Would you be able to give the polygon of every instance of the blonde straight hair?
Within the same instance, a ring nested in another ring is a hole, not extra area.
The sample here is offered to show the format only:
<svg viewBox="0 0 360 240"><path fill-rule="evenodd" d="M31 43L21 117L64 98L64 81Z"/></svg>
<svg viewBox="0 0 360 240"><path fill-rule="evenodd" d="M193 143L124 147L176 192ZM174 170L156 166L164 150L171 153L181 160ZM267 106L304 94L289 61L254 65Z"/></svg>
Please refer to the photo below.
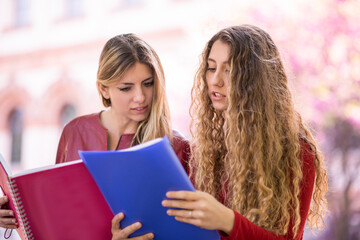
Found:
<svg viewBox="0 0 360 240"><path fill-rule="evenodd" d="M157 54L152 47L143 40L134 34L130 33L116 36L107 41L100 56L97 77L97 82L101 84L102 86L107 87L116 83L121 79L125 72L138 62L146 65L151 69L154 80L154 91L151 109L149 116L146 120L140 122L131 145L134 145L167 135L172 142L172 131L169 107L165 90L165 80L163 68L159 58ZM97 89L102 99L102 102L105 107L111 107L111 100L103 97L99 88Z"/></svg>

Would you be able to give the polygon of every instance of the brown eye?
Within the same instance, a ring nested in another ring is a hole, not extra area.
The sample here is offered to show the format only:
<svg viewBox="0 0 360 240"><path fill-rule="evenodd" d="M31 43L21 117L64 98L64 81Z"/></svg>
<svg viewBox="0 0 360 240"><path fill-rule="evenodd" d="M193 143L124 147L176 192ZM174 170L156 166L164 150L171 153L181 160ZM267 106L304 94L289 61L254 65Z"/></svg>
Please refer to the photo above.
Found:
<svg viewBox="0 0 360 240"><path fill-rule="evenodd" d="M117 88L121 91L126 92L130 91L131 88L130 87L126 87L124 88Z"/></svg>
<svg viewBox="0 0 360 240"><path fill-rule="evenodd" d="M143 84L147 87L150 87L154 85L154 81L148 81L150 82L146 82Z"/></svg>

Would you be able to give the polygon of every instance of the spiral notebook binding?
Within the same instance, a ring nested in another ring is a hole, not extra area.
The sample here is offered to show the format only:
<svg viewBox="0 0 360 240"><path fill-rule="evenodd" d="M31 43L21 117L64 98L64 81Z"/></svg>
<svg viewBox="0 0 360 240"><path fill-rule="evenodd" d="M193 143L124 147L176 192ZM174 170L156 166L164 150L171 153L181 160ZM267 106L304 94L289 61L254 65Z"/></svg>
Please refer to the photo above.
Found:
<svg viewBox="0 0 360 240"><path fill-rule="evenodd" d="M12 189L11 197L14 202L16 202L15 208L15 212L16 210L18 216L21 218L19 222L21 228L24 235L27 240L33 240L35 239L32 232L29 221L26 215L24 207L21 199L20 194L18 191L16 181L12 179L10 179L8 183L10 188Z"/></svg>

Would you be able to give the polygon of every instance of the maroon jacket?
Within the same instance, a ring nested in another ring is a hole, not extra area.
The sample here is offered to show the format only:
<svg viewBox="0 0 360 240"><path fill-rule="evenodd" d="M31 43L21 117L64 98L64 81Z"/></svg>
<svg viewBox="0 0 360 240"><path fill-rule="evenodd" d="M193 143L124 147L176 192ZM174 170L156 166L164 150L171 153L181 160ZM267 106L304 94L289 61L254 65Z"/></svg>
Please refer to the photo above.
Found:
<svg viewBox="0 0 360 240"><path fill-rule="evenodd" d="M102 126L100 122L100 113L93 113L95 114L85 115L74 119L65 126L64 128L59 142L56 159L56 163L66 162L81 159L78 154L78 150L101 151L106 151L108 148L107 133L107 129ZM188 172L188 162L190 150L188 140L177 131L173 130L173 148L179 159L187 172ZM134 135L135 134L123 134L120 139L117 150L125 149L129 147Z"/></svg>

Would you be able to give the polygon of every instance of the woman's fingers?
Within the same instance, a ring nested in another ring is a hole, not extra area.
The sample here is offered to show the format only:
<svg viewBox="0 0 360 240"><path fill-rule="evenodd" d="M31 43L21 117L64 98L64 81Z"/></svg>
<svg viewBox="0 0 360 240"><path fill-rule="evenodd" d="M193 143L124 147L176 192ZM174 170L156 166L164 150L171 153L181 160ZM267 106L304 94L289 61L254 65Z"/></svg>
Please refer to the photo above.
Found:
<svg viewBox="0 0 360 240"><path fill-rule="evenodd" d="M17 222L15 218L0 218L0 224L3 225L16 225L16 221Z"/></svg>
<svg viewBox="0 0 360 240"><path fill-rule="evenodd" d="M17 229L18 227L18 225L11 224L7 225L4 225L0 224L0 227L10 229Z"/></svg>
<svg viewBox="0 0 360 240"><path fill-rule="evenodd" d="M194 208L196 203L192 201L174 200L163 200L162 203L163 206L166 207L174 208L189 209L189 210Z"/></svg>
<svg viewBox="0 0 360 240"><path fill-rule="evenodd" d="M174 199L181 199L189 201L193 201L198 200L201 196L201 192L182 191L181 191L170 191L166 193L166 197Z"/></svg>
<svg viewBox="0 0 360 240"><path fill-rule="evenodd" d="M2 205L8 202L8 197L7 196L4 196L0 197L0 209Z"/></svg>
<svg viewBox="0 0 360 240"><path fill-rule="evenodd" d="M180 210L170 209L166 211L169 216L173 216L178 221L195 225L201 227L203 223L202 216L203 218L203 213L202 211L188 210Z"/></svg>
<svg viewBox="0 0 360 240"><path fill-rule="evenodd" d="M121 221L125 218L124 213L118 213L112 220L112 231L113 235L115 235L119 238L126 238L137 230L141 228L141 223L139 222L132 224L123 229L120 228L120 221Z"/></svg>
<svg viewBox="0 0 360 240"><path fill-rule="evenodd" d="M162 206L172 208L167 210L167 214L174 217L178 221L189 223L194 225L201 226L202 224L202 218L204 214L202 210L194 210L196 209L200 209L204 208L203 196L202 192L178 191L167 192L166 196L171 199L162 200Z"/></svg>
<svg viewBox="0 0 360 240"><path fill-rule="evenodd" d="M195 218L195 215L193 210L182 210L168 209L167 212L168 215L171 216L175 216L187 218Z"/></svg>
<svg viewBox="0 0 360 240"><path fill-rule="evenodd" d="M7 228L16 229L18 226L18 224L15 218L11 217L0 217L0 227ZM1 210L0 210L1 213L3 211ZM4 216L8 216L10 215L6 215Z"/></svg>
<svg viewBox="0 0 360 240"><path fill-rule="evenodd" d="M193 218L181 217L175 216L175 219L178 221L182 222L187 223L201 227L202 227L202 222L203 222L202 220L197 218Z"/></svg>
<svg viewBox="0 0 360 240"><path fill-rule="evenodd" d="M8 203L8 197L6 196L2 196L4 197L0 197L0 227L6 228L15 229L18 227L16 219L14 217L14 213L12 210L4 209L4 205L7 203ZM1 209L2 207L3 209Z"/></svg>
<svg viewBox="0 0 360 240"><path fill-rule="evenodd" d="M139 222L135 222L137 223L132 224L121 230L121 234L119 234L121 237L126 238L133 233L142 227L141 223Z"/></svg>
<svg viewBox="0 0 360 240"><path fill-rule="evenodd" d="M172 209L168 209L167 212L168 215L171 216L179 217L184 218L196 218L200 219L204 217L204 212L199 210L182 210Z"/></svg>
<svg viewBox="0 0 360 240"><path fill-rule="evenodd" d="M129 238L130 235L142 227L142 225L139 221L126 227L122 229L120 227L120 223L124 218L125 217L124 213L120 213L116 215L115 215L113 219L112 220L112 229L111 229L113 236L113 240L131 239L136 240L146 240L155 238L153 233L149 233L144 235L132 238Z"/></svg>
<svg viewBox="0 0 360 240"><path fill-rule="evenodd" d="M11 210L1 210L0 208L0 218L7 217L12 217L14 216L14 212Z"/></svg>
<svg viewBox="0 0 360 240"><path fill-rule="evenodd" d="M186 209L190 210L195 208L200 206L198 206L201 201L200 201L203 197L203 196L202 192L181 191L170 191L166 193L166 197L171 198L162 201L162 205L165 207L176 208Z"/></svg>
<svg viewBox="0 0 360 240"><path fill-rule="evenodd" d="M234 212L222 204L211 195L207 193L198 191L196 192L179 191L177 192L169 192L166 196L172 199L165 200L161 203L164 207L168 207L167 214L174 217L178 221L188 223L207 229L218 229L227 232L231 232L234 222Z"/></svg>
<svg viewBox="0 0 360 240"><path fill-rule="evenodd" d="M130 225L123 229L118 229L117 232L113 233L113 239L126 239L141 240L145 240L152 239L154 238L154 234L153 233L149 233L144 235L132 238L129 238L130 235L135 232L142 227L141 223L139 222L133 223L135 224Z"/></svg>
<svg viewBox="0 0 360 240"><path fill-rule="evenodd" d="M111 231L114 235L115 233L115 232L120 230L120 221L124 218L124 214L122 213L118 213L120 214L115 215L113 219L112 220L112 226Z"/></svg>
<svg viewBox="0 0 360 240"><path fill-rule="evenodd" d="M147 234L137 237L133 238L130 239L135 240L147 240L155 238L153 237L155 236L151 233Z"/></svg>

